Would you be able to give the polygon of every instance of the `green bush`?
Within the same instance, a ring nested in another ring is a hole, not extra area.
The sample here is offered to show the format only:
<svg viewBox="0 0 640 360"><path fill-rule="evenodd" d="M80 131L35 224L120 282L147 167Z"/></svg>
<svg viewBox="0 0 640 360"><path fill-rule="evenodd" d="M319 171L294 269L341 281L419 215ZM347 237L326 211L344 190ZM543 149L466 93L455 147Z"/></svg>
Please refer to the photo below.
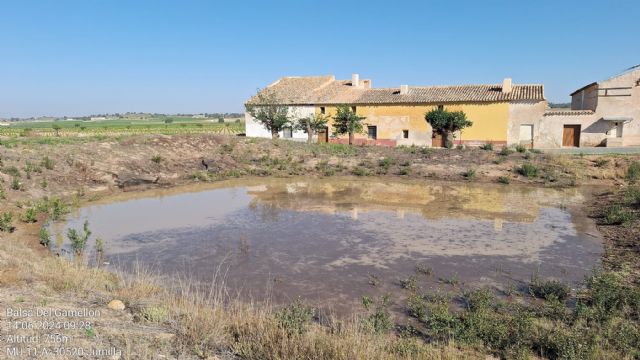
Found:
<svg viewBox="0 0 640 360"><path fill-rule="evenodd" d="M12 223L13 219L13 214L9 212L4 212L0 217L0 232L13 232L15 228Z"/></svg>
<svg viewBox="0 0 640 360"><path fill-rule="evenodd" d="M307 331L307 327L315 315L315 309L305 306L300 299L297 299L287 307L275 313L275 317L280 327L286 330L290 335L297 334L302 334Z"/></svg>
<svg viewBox="0 0 640 360"><path fill-rule="evenodd" d="M161 163L164 159L161 155L154 155L151 159L151 161L157 164Z"/></svg>
<svg viewBox="0 0 640 360"><path fill-rule="evenodd" d="M362 300L362 304L369 313L369 314L363 321L363 327L370 332L380 334L389 332L394 326L391 316L388 309L391 304L389 296L387 294L376 301L365 295Z"/></svg>
<svg viewBox="0 0 640 360"><path fill-rule="evenodd" d="M570 294L570 289L567 285L556 280L541 280L538 276L534 276L529 286L529 291L532 296L548 300L555 299L562 301L566 300Z"/></svg>
<svg viewBox="0 0 640 360"><path fill-rule="evenodd" d="M357 176L366 176L370 174L368 169L367 168L360 166L356 166L352 171L353 174Z"/></svg>
<svg viewBox="0 0 640 360"><path fill-rule="evenodd" d="M490 151L491 151L495 148L493 148L493 143L488 143L481 145L479 148L483 150Z"/></svg>
<svg viewBox="0 0 640 360"><path fill-rule="evenodd" d="M633 183L640 181L640 162L634 162L629 165L629 166L627 170L626 177L625 177L628 182Z"/></svg>
<svg viewBox="0 0 640 360"><path fill-rule="evenodd" d="M0 171L15 178L17 178L21 177L21 175L20 171L17 167L13 166L9 166L7 167L3 167Z"/></svg>
<svg viewBox="0 0 640 360"><path fill-rule="evenodd" d="M609 163L609 160L607 159L600 158L595 161L595 166L598 167L603 167Z"/></svg>
<svg viewBox="0 0 640 360"><path fill-rule="evenodd" d="M629 211L619 204L614 204L609 206L604 210L603 219L604 223L608 225L617 225L624 224L634 219L634 214Z"/></svg>
<svg viewBox="0 0 640 360"><path fill-rule="evenodd" d="M55 162L47 156L46 156L42 159L41 164L41 166L48 170L53 170L55 166Z"/></svg>
<svg viewBox="0 0 640 360"><path fill-rule="evenodd" d="M508 176L501 176L498 178L498 182L502 184L510 184L511 180Z"/></svg>
<svg viewBox="0 0 640 360"><path fill-rule="evenodd" d="M19 178L15 177L12 180L11 185L11 189L16 190L21 190L23 189L23 185Z"/></svg>
<svg viewBox="0 0 640 360"><path fill-rule="evenodd" d="M73 228L69 228L67 232L67 236L71 243L71 246L77 256L79 256L83 254L86 245L91 234L88 221L85 221L83 225L83 229L82 233Z"/></svg>
<svg viewBox="0 0 640 360"><path fill-rule="evenodd" d="M520 153L523 153L527 151L526 147L520 144L519 144L515 146L515 150Z"/></svg>
<svg viewBox="0 0 640 360"><path fill-rule="evenodd" d="M469 169L462 173L462 176L466 178L468 180L472 180L476 178L476 170L474 169Z"/></svg>
<svg viewBox="0 0 640 360"><path fill-rule="evenodd" d="M529 178L534 178L538 176L538 168L534 165L530 163L527 162L516 168L517 173L518 173Z"/></svg>
<svg viewBox="0 0 640 360"><path fill-rule="evenodd" d="M503 146L498 154L502 156L507 156L513 153L514 151L514 150L506 146Z"/></svg>
<svg viewBox="0 0 640 360"><path fill-rule="evenodd" d="M624 197L625 201L629 204L633 206L640 207L640 186L630 186L625 190Z"/></svg>
<svg viewBox="0 0 640 360"><path fill-rule="evenodd" d="M34 208L28 208L26 210L22 220L27 223L33 223L37 222L37 216L36 209Z"/></svg>
<svg viewBox="0 0 640 360"><path fill-rule="evenodd" d="M45 227L42 227L39 232L39 241L41 245L48 247L50 244L50 235L48 231Z"/></svg>

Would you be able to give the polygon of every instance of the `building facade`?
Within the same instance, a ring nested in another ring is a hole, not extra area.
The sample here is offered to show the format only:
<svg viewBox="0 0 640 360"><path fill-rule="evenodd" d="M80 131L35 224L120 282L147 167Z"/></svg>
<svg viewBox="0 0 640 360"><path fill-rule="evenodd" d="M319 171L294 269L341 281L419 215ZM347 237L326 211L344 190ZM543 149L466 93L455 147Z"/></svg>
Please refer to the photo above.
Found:
<svg viewBox="0 0 640 360"><path fill-rule="evenodd" d="M280 104L288 106L290 115L294 118L304 117L314 113L333 117L338 106L347 105L358 115L364 117L365 131L355 136L355 143L392 146L403 145L414 145L434 147L443 147L442 136L435 133L425 119L425 114L431 110L441 107L451 111L464 111L473 125L455 134L454 144L478 145L488 143L509 144L509 126L513 114L528 113L546 105L542 85L513 85L510 79L505 79L502 84L413 87L404 85L397 88L373 88L371 80L362 79L355 73L350 80L337 80L332 76L304 77L284 77L262 90L271 93ZM256 137L271 137L270 133L246 112L246 135ZM347 143L347 136L333 136L330 122L327 131L316 136L317 141ZM295 140L306 140L308 136L304 132L285 129L279 133L280 137ZM257 96L247 101L247 105L256 105ZM518 104L518 111L512 112L512 104Z"/></svg>
<svg viewBox="0 0 640 360"><path fill-rule="evenodd" d="M401 86L397 88L374 88L371 81L354 74L351 80L337 80L332 76L302 77L283 77L261 91L272 93L278 103L289 107L289 115L295 119L315 114L334 115L338 106L347 105L359 116L365 117L365 131L355 136L355 143L390 146L409 145L444 147L442 136L434 132L425 119L425 113L440 107L452 111L463 111L474 124L455 135L454 144L475 145L490 143L501 145L522 145L527 147L546 148L603 146L640 146L640 65L607 80L590 84L573 92L571 109L549 109L542 85L512 84L511 79L505 79L501 84L438 86ZM272 137L267 130L247 112L246 116L246 135L256 137ZM328 128L316 137L316 141L346 143L347 136L331 136L332 128L330 123ZM307 140L306 133L288 128L280 132L280 137L295 140ZM257 96L247 100L247 105L256 105Z"/></svg>

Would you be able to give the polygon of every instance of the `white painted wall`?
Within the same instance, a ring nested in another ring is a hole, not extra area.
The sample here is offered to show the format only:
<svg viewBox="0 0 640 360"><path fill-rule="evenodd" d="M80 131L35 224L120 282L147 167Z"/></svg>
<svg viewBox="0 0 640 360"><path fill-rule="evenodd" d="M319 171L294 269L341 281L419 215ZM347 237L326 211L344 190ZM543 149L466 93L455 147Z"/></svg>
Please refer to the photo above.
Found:
<svg viewBox="0 0 640 360"><path fill-rule="evenodd" d="M520 144L521 136L521 125L533 125L533 146L537 148L542 141L544 136L540 131L541 129L541 122L547 105L547 101L514 101L509 103L509 117L507 139L507 144L508 146Z"/></svg>
<svg viewBox="0 0 640 360"><path fill-rule="evenodd" d="M249 137L254 137L271 138L271 134L261 123L257 121L247 112L245 112L246 136ZM315 114L315 106L290 106L289 108L288 115L293 119L303 118ZM302 141L306 141L308 137L307 134L302 131L294 131L290 140ZM284 138L282 130L279 134L280 138Z"/></svg>

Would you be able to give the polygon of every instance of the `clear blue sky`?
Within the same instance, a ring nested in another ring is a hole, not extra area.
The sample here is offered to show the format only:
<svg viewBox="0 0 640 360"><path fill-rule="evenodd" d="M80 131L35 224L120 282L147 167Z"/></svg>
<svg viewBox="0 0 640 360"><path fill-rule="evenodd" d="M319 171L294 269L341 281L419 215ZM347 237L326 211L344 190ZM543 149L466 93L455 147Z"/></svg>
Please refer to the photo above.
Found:
<svg viewBox="0 0 640 360"><path fill-rule="evenodd" d="M339 78L349 78L352 72L359 72L362 78L372 78L374 86L427 85L473 83L498 83L507 75L517 83L544 83L547 99L556 102L569 101L569 92L590 82L603 79L640 62L639 25L640 1L474 1L303 1L221 1L103 0L56 1L0 0L0 117L54 115L76 115L133 111L173 113L234 112L243 110L243 102L258 89L282 76L334 74Z"/></svg>

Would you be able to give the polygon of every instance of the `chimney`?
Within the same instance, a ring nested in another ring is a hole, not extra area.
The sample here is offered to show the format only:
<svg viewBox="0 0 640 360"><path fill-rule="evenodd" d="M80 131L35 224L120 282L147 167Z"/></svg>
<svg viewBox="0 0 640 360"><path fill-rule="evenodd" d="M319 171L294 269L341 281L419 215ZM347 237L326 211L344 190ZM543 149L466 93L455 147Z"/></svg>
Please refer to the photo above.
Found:
<svg viewBox="0 0 640 360"><path fill-rule="evenodd" d="M359 82L361 82L361 86L365 89L371 89L371 80L369 79L364 79Z"/></svg>
<svg viewBox="0 0 640 360"><path fill-rule="evenodd" d="M355 74L352 74L352 86L355 87L360 87L359 74Z"/></svg>
<svg viewBox="0 0 640 360"><path fill-rule="evenodd" d="M503 81L502 88L502 92L506 94L511 93L512 89L512 79L510 78L505 78Z"/></svg>
<svg viewBox="0 0 640 360"><path fill-rule="evenodd" d="M409 86L407 85L401 85L400 88L400 95L404 95L408 94L409 90Z"/></svg>

